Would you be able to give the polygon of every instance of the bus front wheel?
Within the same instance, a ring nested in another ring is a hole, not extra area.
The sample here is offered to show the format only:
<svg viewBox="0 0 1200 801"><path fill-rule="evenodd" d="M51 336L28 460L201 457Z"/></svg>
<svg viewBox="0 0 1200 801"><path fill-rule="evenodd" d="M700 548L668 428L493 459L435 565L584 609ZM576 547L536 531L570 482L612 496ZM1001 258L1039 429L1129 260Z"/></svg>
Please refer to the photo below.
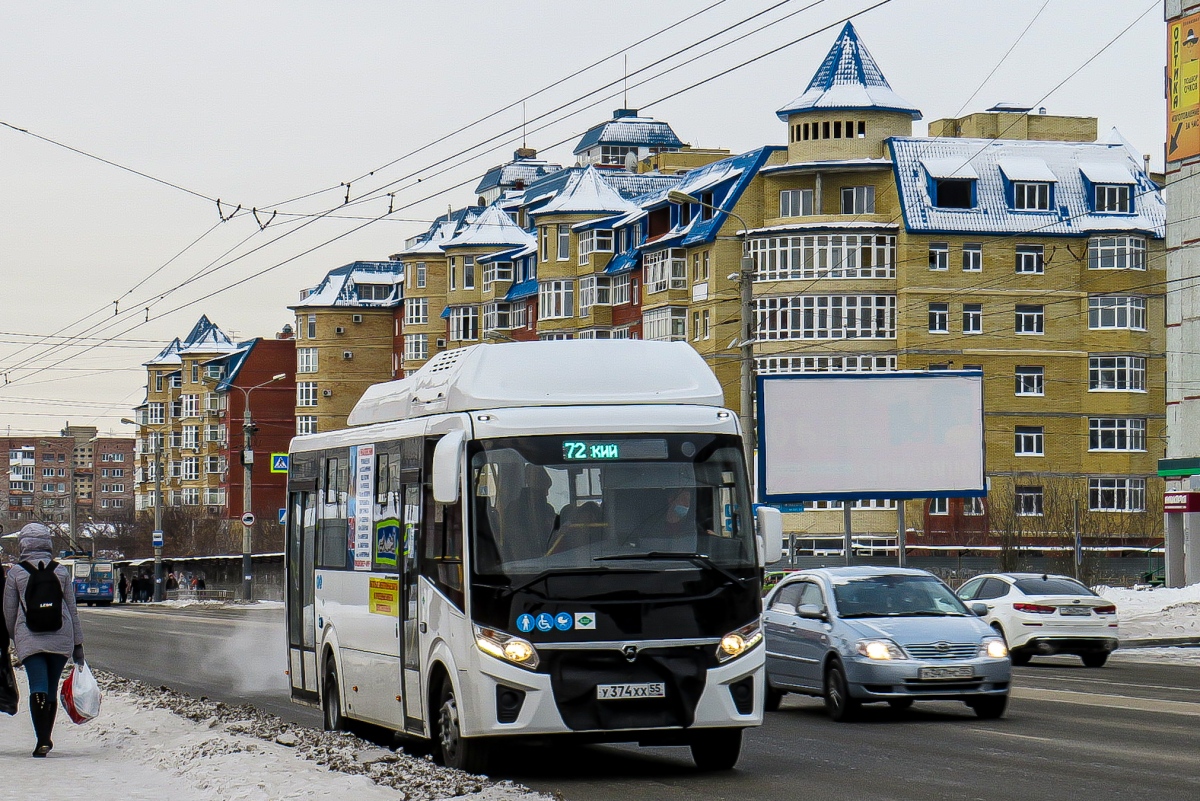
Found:
<svg viewBox="0 0 1200 801"><path fill-rule="evenodd" d="M436 747L439 761L447 767L455 768L471 773L482 773L487 770L488 754L486 741L479 738L464 738L461 733L461 720L458 705L450 679L446 678L443 682L437 714L437 728Z"/></svg>
<svg viewBox="0 0 1200 801"><path fill-rule="evenodd" d="M327 660L324 687L322 698L323 721L324 731L343 731L346 727L346 721L342 712L339 686L335 664L331 655Z"/></svg>
<svg viewBox="0 0 1200 801"><path fill-rule="evenodd" d="M694 734L690 746L693 759L697 767L705 771L721 771L733 769L739 759L742 740L742 728L737 728L702 730Z"/></svg>

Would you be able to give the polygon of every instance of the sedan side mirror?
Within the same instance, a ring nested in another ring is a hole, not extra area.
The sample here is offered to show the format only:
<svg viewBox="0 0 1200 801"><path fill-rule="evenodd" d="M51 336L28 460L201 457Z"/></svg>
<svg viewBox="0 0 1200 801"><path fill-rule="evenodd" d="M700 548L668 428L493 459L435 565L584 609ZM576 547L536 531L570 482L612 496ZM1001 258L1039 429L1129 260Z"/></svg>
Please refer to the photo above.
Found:
<svg viewBox="0 0 1200 801"><path fill-rule="evenodd" d="M988 613L988 609L986 604L982 602L974 602L970 604L970 609L977 617L985 617Z"/></svg>
<svg viewBox="0 0 1200 801"><path fill-rule="evenodd" d="M823 608L815 604L803 604L798 607L797 612L798 616L805 619L812 619L828 621L828 615Z"/></svg>

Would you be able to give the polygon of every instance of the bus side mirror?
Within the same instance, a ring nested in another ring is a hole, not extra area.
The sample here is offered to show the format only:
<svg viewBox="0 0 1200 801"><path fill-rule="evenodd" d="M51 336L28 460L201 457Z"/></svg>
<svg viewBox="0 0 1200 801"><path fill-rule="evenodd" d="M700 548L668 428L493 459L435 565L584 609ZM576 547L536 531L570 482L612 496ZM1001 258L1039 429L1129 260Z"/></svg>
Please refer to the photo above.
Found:
<svg viewBox="0 0 1200 801"><path fill-rule="evenodd" d="M461 456L466 432L460 430L449 433L442 437L435 447L433 459L433 495L436 503L450 505L458 503L461 479Z"/></svg>
<svg viewBox="0 0 1200 801"><path fill-rule="evenodd" d="M777 509L767 506L759 506L756 512L756 523L760 560L760 566L764 567L779 561L782 556L782 539L783 529L781 512Z"/></svg>

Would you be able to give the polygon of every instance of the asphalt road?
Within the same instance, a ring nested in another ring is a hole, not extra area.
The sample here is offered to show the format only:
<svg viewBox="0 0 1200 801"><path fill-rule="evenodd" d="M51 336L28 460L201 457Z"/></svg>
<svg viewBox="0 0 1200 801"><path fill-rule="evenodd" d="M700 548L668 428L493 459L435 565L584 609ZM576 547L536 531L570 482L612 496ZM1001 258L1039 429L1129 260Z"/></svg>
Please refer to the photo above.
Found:
<svg viewBox="0 0 1200 801"><path fill-rule="evenodd" d="M748 732L737 770L723 774L699 774L685 748L638 748L634 746L506 747L498 754L496 774L544 791L559 791L567 800L693 799L751 801L758 799L1017 799L1021 801L1116 801L1123 799L1200 797L1200 668L1112 661L1103 669L1084 669L1076 659L1062 656L1017 669L1008 715L998 721L980 721L962 704L929 702L901 712L869 706L862 722L839 724L828 721L818 700L788 696L780 712L768 714L765 726ZM296 723L321 725L317 711L287 701L281 609L169 609L142 607L83 610L89 662L125 676L231 702L248 701Z"/></svg>

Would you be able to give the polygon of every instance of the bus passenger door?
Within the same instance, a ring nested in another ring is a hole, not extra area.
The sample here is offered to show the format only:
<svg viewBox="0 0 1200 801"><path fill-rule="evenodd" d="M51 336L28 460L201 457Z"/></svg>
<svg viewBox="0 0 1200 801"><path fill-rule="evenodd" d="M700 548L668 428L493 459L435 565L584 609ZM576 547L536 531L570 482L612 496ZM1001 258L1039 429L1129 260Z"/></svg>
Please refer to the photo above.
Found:
<svg viewBox="0 0 1200 801"><path fill-rule="evenodd" d="M419 533L421 521L421 487L418 479L403 485L403 499L402 522L403 540L401 570L400 626L402 631L401 646L401 692L404 700L405 728L409 733L424 734L423 698L421 688L420 642L419 631L419 574L417 564Z"/></svg>
<svg viewBox="0 0 1200 801"><path fill-rule="evenodd" d="M287 515L287 623L289 646L289 670L292 698L315 702L317 689L315 642L314 595L313 588L316 520L315 493L310 490L290 493Z"/></svg>

